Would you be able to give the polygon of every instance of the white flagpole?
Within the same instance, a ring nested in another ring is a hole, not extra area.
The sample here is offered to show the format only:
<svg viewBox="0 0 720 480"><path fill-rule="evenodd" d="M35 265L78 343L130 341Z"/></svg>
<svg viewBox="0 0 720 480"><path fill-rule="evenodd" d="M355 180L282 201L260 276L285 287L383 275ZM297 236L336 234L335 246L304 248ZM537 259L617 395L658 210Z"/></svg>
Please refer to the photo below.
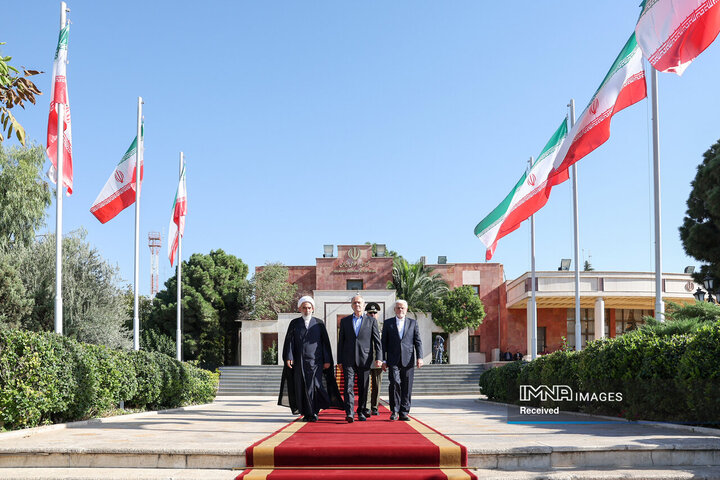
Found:
<svg viewBox="0 0 720 480"><path fill-rule="evenodd" d="M57 139L56 170L57 179L56 202L56 269L55 302L55 333L63 335L63 309L62 286L62 218L63 192L64 140L64 129L65 105L61 103L58 104L57 132L58 132ZM66 15L67 7L65 2L61 2L61 10L60 29L64 29L66 22ZM56 81L53 77L52 82Z"/></svg>
<svg viewBox="0 0 720 480"><path fill-rule="evenodd" d="M142 97L138 97L137 116L137 131L135 176L134 180L136 187L135 212L135 251L134 274L134 309L133 328L134 350L140 350L140 333L139 310L139 221L140 211L141 177L140 172L142 164L143 154L142 125L142 106L143 104Z"/></svg>
<svg viewBox="0 0 720 480"><path fill-rule="evenodd" d="M580 312L580 278L579 255L579 221L578 198L577 169L575 162L571 167L573 187L573 209L574 231L574 253L575 275L574 279L575 283L575 350L578 351L582 350L582 330ZM569 104L570 110L570 128L574 127L575 121L575 110L574 99L571 99Z"/></svg>
<svg viewBox="0 0 720 480"><path fill-rule="evenodd" d="M182 309L181 296L181 255L182 237L179 224L178 229L177 269L177 323L176 342L177 360L182 362L182 337L181 314ZM179 171L179 176L181 182L182 180L182 176L184 160L183 152L180 152ZM172 239L168 239L168 243L172 241Z"/></svg>
<svg viewBox="0 0 720 480"><path fill-rule="evenodd" d="M535 257L535 227L534 214L530 216L531 222L531 302L532 327L531 338L531 360L535 360L537 357L537 315L536 292L536 280ZM528 172L532 168L533 158L530 156Z"/></svg>
<svg viewBox="0 0 720 480"><path fill-rule="evenodd" d="M660 321L664 321L664 304L662 298L662 253L661 230L661 209L660 186L659 146L658 85L658 78L656 69L651 64L651 99L653 138L653 162L654 184L654 204L655 226L655 291L656 295L655 302L655 318Z"/></svg>

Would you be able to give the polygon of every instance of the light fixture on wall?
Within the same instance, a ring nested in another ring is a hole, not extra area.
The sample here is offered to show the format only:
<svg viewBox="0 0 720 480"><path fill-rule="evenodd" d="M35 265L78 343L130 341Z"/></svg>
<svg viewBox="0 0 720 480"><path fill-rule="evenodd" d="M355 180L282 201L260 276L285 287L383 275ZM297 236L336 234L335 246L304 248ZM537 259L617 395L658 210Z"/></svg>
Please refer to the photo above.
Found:
<svg viewBox="0 0 720 480"><path fill-rule="evenodd" d="M323 248L323 252L324 250L323 256L324 258L333 257L334 247L335 246L331 244L329 245L324 245Z"/></svg>
<svg viewBox="0 0 720 480"><path fill-rule="evenodd" d="M376 244L376 256L379 257L385 257L386 253L386 245L384 244Z"/></svg>

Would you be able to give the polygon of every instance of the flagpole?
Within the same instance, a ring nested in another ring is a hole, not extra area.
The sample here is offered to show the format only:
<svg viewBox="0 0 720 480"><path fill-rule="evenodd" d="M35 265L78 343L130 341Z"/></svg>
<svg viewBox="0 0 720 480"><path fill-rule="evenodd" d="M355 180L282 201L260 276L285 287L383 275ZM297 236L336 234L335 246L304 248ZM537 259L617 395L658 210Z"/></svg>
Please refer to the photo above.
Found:
<svg viewBox="0 0 720 480"><path fill-rule="evenodd" d="M658 78L657 71L651 64L651 100L653 139L653 165L654 187L655 242L655 318L660 321L664 321L664 304L662 298L662 252L661 229L661 209L660 186L659 142L658 89Z"/></svg>
<svg viewBox="0 0 720 480"><path fill-rule="evenodd" d="M534 214L530 216L531 234L531 316L532 320L531 345L531 360L535 360L537 357L537 315L536 292L536 280L535 257L535 227ZM533 157L530 157L528 172L532 167Z"/></svg>
<svg viewBox="0 0 720 480"><path fill-rule="evenodd" d="M63 170L64 164L64 128L65 105L62 103L58 103L57 132L57 143L56 166L57 183L56 198L56 274L55 297L55 333L63 335L63 309L62 286L62 218L64 174ZM67 9L66 2L61 2L60 30L64 29L66 22L66 13Z"/></svg>
<svg viewBox="0 0 720 480"><path fill-rule="evenodd" d="M575 350L578 351L582 350L582 332L580 312L580 289L579 244L579 221L578 198L577 167L575 162L571 167L573 192L573 210L574 232L574 256L575 272L574 276L575 290ZM574 99L571 98L569 106L570 108L570 128L572 129L575 124L575 110Z"/></svg>
<svg viewBox="0 0 720 480"><path fill-rule="evenodd" d="M182 237L180 229L178 224L178 233L177 268L177 323L176 342L177 360L182 362L182 337L181 314L182 307L181 296L181 255ZM184 161L184 157L183 152L180 152L179 169L179 177L181 183L182 177ZM173 240L169 239L167 240L170 242Z"/></svg>
<svg viewBox="0 0 720 480"><path fill-rule="evenodd" d="M135 176L134 180L136 188L135 211L135 251L134 274L134 305L133 328L134 350L140 350L140 333L139 310L139 228L141 181L140 180L140 171L143 165L142 128L142 106L143 104L142 97L138 97L137 116L137 140L136 144L137 154L137 158L135 168Z"/></svg>

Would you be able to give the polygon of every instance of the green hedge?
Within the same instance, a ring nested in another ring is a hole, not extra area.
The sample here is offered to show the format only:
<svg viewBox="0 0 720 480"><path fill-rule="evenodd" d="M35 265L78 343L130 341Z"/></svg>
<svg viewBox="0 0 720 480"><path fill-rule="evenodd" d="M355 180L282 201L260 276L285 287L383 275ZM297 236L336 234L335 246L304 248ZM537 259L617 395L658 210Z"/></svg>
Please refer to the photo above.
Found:
<svg viewBox="0 0 720 480"><path fill-rule="evenodd" d="M639 330L615 338L592 341L580 352L558 351L529 362L515 362L485 371L480 378L480 390L491 400L509 403L519 403L519 385L541 386L568 385L576 392L598 393L621 392L622 402L603 401L555 402L536 398L522 405L557 407L567 411L579 411L636 419L698 423L720 424L720 321L702 327L692 334L682 335L660 335L650 330Z"/></svg>
<svg viewBox="0 0 720 480"><path fill-rule="evenodd" d="M0 331L0 429L17 429L52 423L79 420L101 415L118 407L121 400L126 406L135 409L157 409L209 402L214 399L219 375L155 352L113 350L103 346L83 344L51 333L39 333L9 329Z"/></svg>

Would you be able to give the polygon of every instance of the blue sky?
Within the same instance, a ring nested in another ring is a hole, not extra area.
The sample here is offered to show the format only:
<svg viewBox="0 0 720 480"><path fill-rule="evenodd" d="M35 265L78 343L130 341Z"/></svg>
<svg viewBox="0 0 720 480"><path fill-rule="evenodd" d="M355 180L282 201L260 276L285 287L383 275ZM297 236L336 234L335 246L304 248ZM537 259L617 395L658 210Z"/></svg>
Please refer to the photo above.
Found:
<svg viewBox="0 0 720 480"><path fill-rule="evenodd" d="M84 227L92 244L131 282L133 274L134 209L128 209L103 226L89 212L90 206L135 135L137 96L145 98L145 179L141 204L141 293L149 293L150 256L146 233L159 230L166 237L177 180L179 151L187 156L188 213L182 258L220 248L243 259L251 268L274 260L290 265L312 265L325 244L384 243L410 260L446 255L449 262L484 262L485 246L473 235L474 226L502 200L521 175L530 156L537 156L565 114L571 97L579 116L635 26L639 1L584 2L384 1L143 1L107 2L71 0L68 81L73 120L74 195L64 202L64 232ZM654 271L650 104L644 100L613 117L611 140L578 163L581 250L598 271ZM674 272L699 263L684 254L678 233L690 187L703 152L718 139L720 47L715 43L680 76L660 74L663 271ZM45 0L14 1L11 14L0 17L2 52L13 57L12 63L46 71L35 82L46 94L24 111L16 112L30 139L44 144L54 50L57 42L60 2ZM536 215L537 270L556 270L561 258L573 258L570 181L555 188L547 206ZM530 270L529 228L528 223L499 242L493 261L504 264L508 280ZM160 262L161 283L172 274L164 247ZM49 211L47 228L54 231L54 205Z"/></svg>

